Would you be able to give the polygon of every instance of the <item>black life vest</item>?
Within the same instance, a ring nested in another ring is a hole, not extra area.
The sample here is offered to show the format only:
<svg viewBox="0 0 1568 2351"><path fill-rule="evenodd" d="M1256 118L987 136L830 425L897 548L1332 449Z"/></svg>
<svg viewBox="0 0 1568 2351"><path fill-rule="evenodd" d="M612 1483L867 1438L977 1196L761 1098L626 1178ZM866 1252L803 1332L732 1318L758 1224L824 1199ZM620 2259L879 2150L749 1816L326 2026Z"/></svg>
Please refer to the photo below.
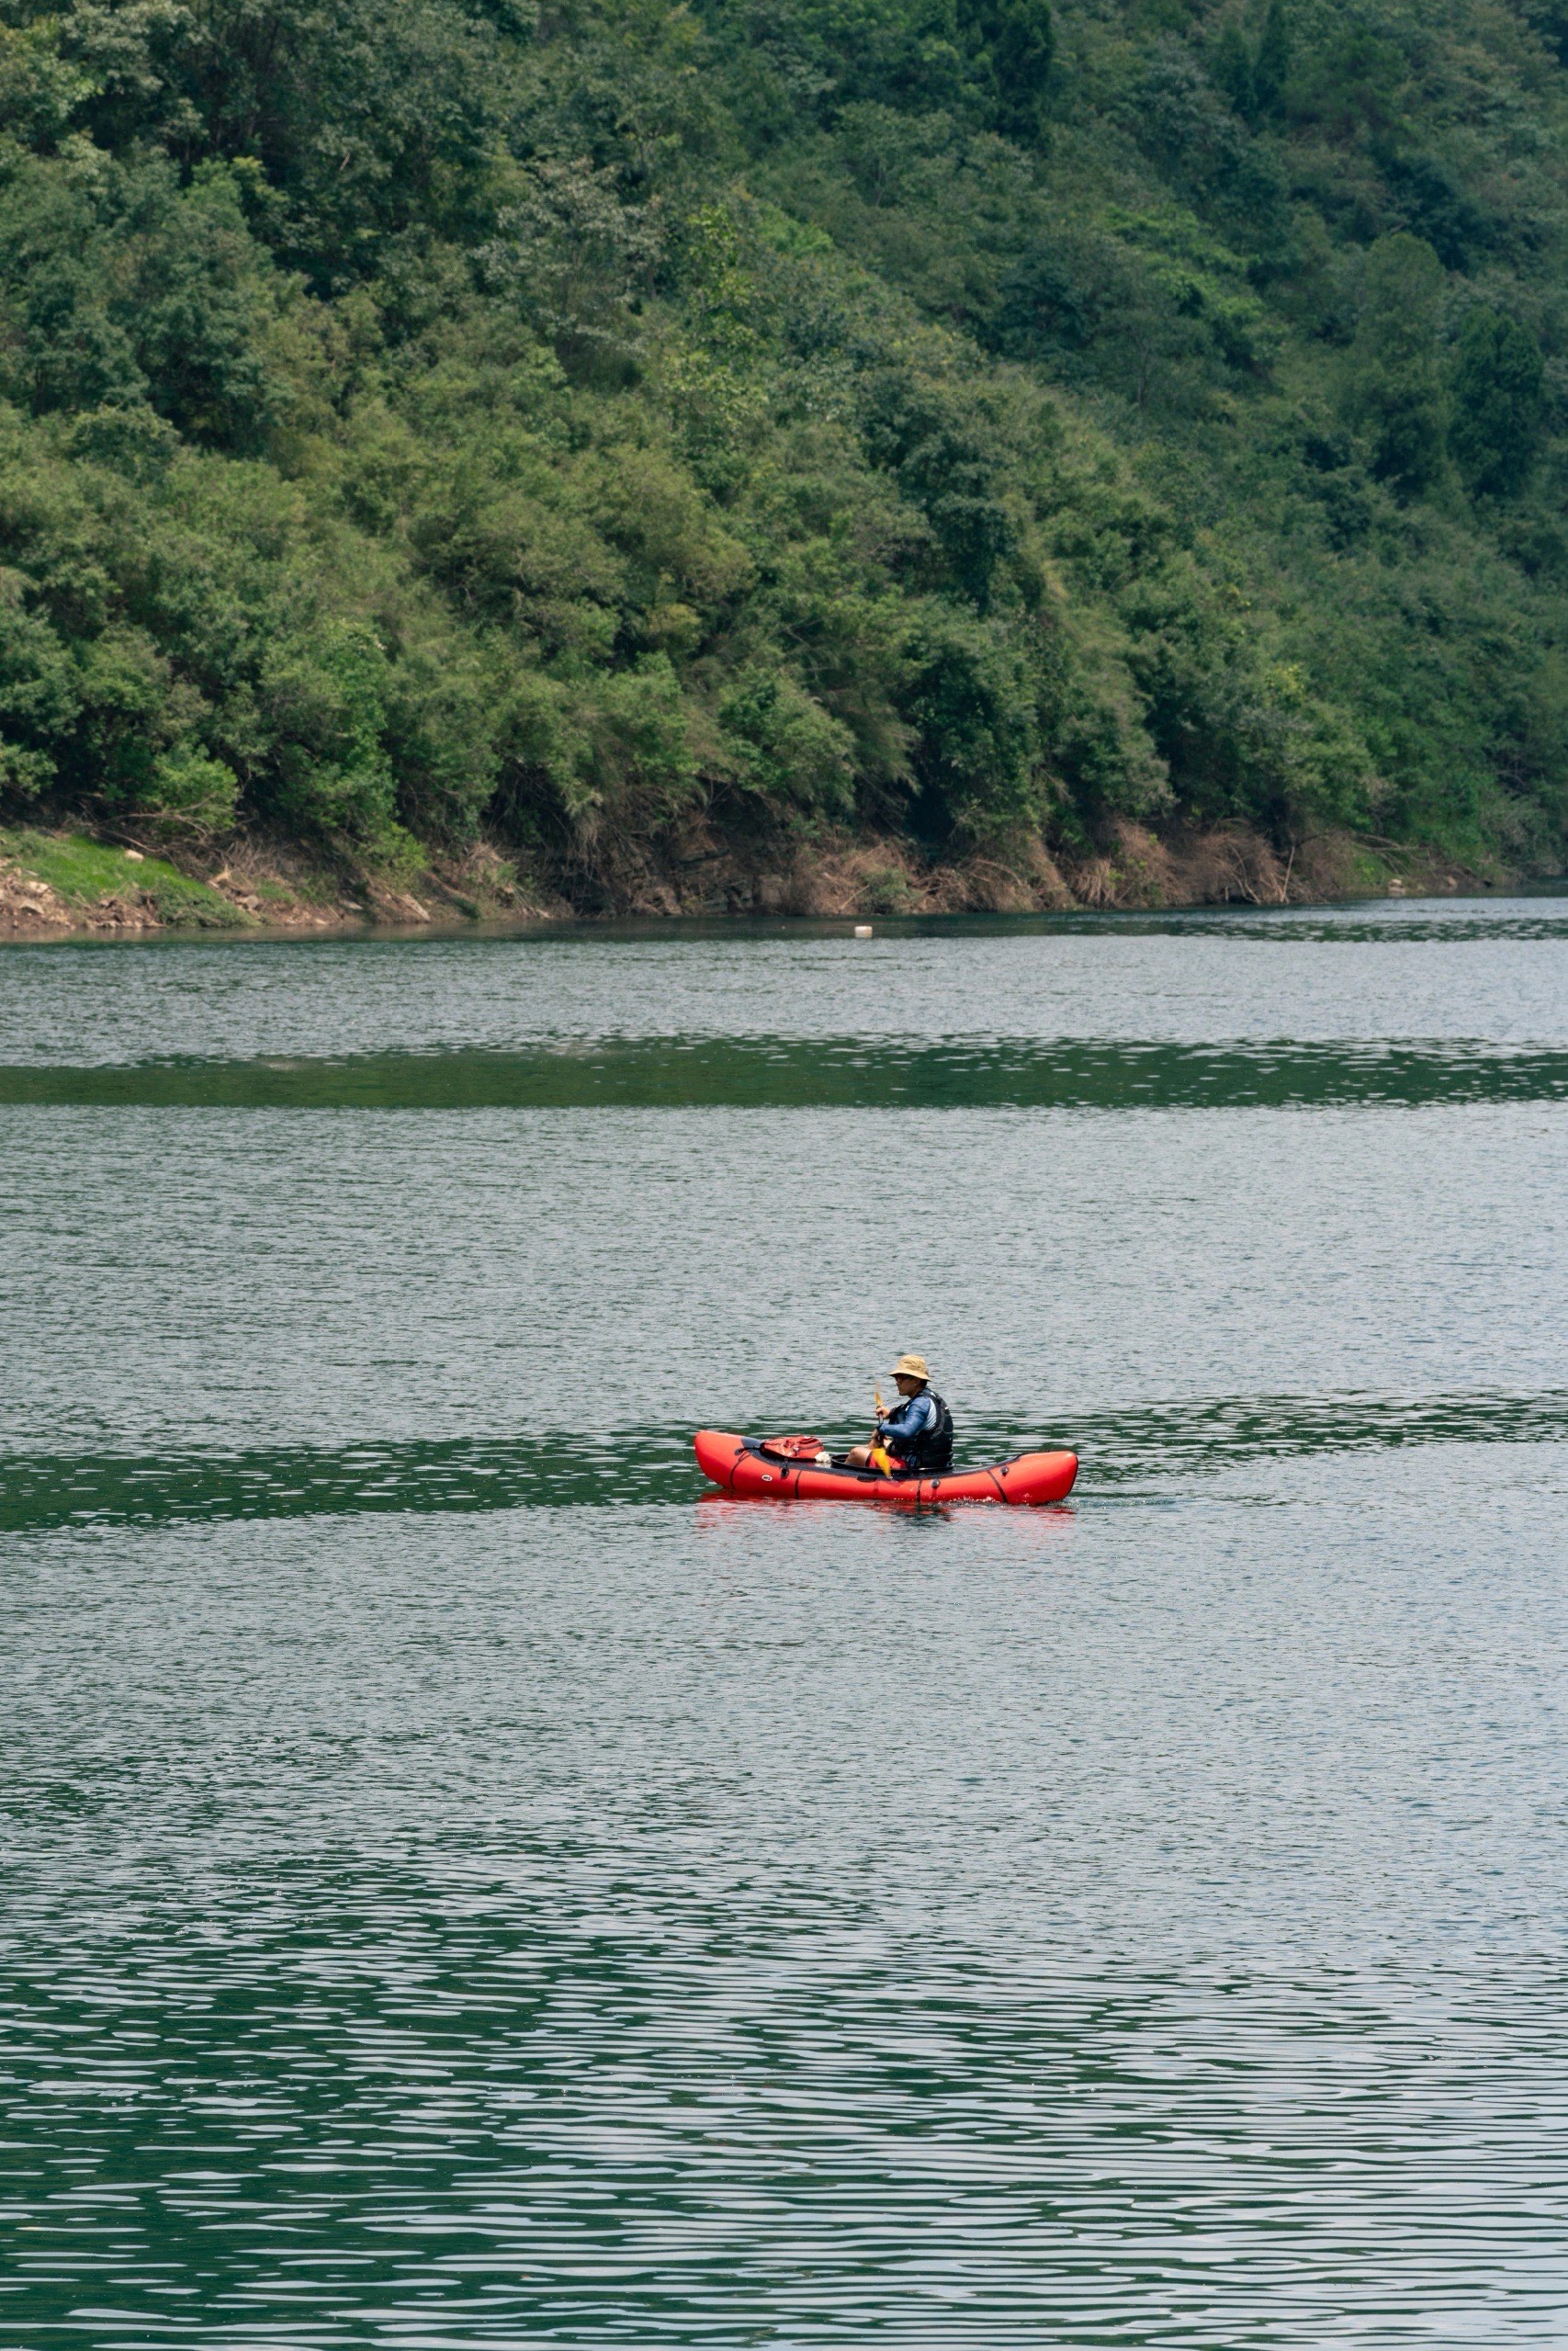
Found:
<svg viewBox="0 0 1568 2351"><path fill-rule="evenodd" d="M936 1407L936 1419L914 1438L902 1443L895 1439L888 1448L906 1467L922 1472L944 1472L952 1468L954 1437L953 1419L945 1401L929 1386L925 1392Z"/></svg>

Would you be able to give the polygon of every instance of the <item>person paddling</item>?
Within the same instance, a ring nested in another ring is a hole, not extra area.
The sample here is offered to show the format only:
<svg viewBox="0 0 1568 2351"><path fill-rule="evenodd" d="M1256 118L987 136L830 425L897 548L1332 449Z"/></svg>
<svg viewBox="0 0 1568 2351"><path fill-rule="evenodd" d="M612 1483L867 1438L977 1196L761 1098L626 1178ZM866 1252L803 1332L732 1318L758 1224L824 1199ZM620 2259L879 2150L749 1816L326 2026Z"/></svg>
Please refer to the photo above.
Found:
<svg viewBox="0 0 1568 2351"><path fill-rule="evenodd" d="M951 1469L954 1433L952 1418L944 1400L931 1387L931 1373L924 1357L908 1352L901 1357L892 1374L902 1403L895 1413L879 1418L872 1443L855 1447L844 1458L846 1467L890 1469L890 1474L940 1473Z"/></svg>

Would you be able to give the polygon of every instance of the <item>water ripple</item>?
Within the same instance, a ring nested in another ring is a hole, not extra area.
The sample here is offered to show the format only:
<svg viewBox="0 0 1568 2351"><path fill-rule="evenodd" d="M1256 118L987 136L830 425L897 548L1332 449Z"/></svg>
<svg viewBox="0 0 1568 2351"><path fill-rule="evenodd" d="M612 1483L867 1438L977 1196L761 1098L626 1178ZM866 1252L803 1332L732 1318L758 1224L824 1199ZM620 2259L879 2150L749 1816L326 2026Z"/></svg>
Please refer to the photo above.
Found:
<svg viewBox="0 0 1568 2351"><path fill-rule="evenodd" d="M1567 2302L1568 2089L1561 2019L1561 1496L1530 1497L1472 1451L1415 1478L1387 1455L1359 1464L1346 1516L1205 1503L1052 1520L978 1513L929 1529L802 1512L615 1513L403 1531L389 1524L139 1532L111 1574L69 1577L66 1553L17 1556L4 1594L10 1687L0 2108L0 2341L26 2351L137 2351L156 2343L254 2346L834 2344L1314 2351L1336 2342L1496 2345L1557 2340Z"/></svg>

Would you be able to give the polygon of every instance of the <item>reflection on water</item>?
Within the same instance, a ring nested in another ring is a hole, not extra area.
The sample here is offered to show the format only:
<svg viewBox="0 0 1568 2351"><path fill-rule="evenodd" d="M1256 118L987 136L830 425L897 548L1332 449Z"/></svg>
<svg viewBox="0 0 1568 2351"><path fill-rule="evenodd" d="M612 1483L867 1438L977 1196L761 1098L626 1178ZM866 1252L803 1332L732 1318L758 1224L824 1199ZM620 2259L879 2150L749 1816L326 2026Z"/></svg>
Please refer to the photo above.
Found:
<svg viewBox="0 0 1568 2351"><path fill-rule="evenodd" d="M615 1435L561 1432L521 1441L462 1440L157 1455L0 1452L0 1531L395 1512L432 1513L683 1504L710 1490L693 1462L690 1429L649 1427ZM960 1466L1062 1445L1078 1451L1087 1469L1076 1508L1098 1492L1229 1469L1253 1462L1440 1443L1528 1444L1568 1439L1568 1390L1530 1395L1207 1398L1081 1417L1050 1430L994 1418L966 1424ZM859 1431L828 1432L836 1446Z"/></svg>
<svg viewBox="0 0 1568 2351"><path fill-rule="evenodd" d="M0 1105L421 1109L561 1108L1233 1108L1552 1102L1568 1099L1568 1050L1497 1049L1462 1041L1360 1044L1077 1042L894 1046L860 1039L698 1038L569 1041L527 1052L484 1051L372 1056L336 1062L309 1058L0 1068Z"/></svg>

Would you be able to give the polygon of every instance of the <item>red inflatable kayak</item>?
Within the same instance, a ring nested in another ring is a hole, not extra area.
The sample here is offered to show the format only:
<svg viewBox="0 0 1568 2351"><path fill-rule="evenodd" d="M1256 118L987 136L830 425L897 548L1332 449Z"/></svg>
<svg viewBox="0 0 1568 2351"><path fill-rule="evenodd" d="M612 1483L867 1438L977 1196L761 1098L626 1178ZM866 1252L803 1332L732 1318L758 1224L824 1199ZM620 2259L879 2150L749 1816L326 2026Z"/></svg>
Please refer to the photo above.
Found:
<svg viewBox="0 0 1568 2351"><path fill-rule="evenodd" d="M990 1467L913 1476L887 1476L873 1471L822 1466L811 1461L784 1457L768 1450L764 1441L735 1433L706 1430L696 1432L694 1449L700 1468L715 1485L741 1498L839 1500L912 1506L967 1501L1024 1505L1058 1502L1071 1491L1078 1470L1077 1455L1065 1451L1025 1453Z"/></svg>

